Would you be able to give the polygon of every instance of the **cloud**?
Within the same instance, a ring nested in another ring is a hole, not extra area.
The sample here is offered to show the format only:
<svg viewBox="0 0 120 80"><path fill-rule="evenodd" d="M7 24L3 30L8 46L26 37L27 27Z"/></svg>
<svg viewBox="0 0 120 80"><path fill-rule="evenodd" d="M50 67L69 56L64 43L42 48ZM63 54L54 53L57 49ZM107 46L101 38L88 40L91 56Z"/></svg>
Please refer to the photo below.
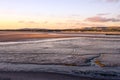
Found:
<svg viewBox="0 0 120 80"><path fill-rule="evenodd" d="M106 25L98 24L93 23L95 24L91 23L87 23L81 22L83 23L76 23L76 25L79 25L85 27L98 26L104 26Z"/></svg>
<svg viewBox="0 0 120 80"><path fill-rule="evenodd" d="M57 21L56 25L66 25L68 23L58 22Z"/></svg>
<svg viewBox="0 0 120 80"><path fill-rule="evenodd" d="M49 22L47 21L42 22L45 24L46 24Z"/></svg>
<svg viewBox="0 0 120 80"><path fill-rule="evenodd" d="M86 20L92 22L120 22L120 19L114 18L107 18L98 16L94 16L94 17L87 18Z"/></svg>
<svg viewBox="0 0 120 80"><path fill-rule="evenodd" d="M80 17L80 15L78 14L75 14L71 15L71 17Z"/></svg>
<svg viewBox="0 0 120 80"><path fill-rule="evenodd" d="M96 15L100 16L105 16L111 14L109 13L101 13Z"/></svg>
<svg viewBox="0 0 120 80"><path fill-rule="evenodd" d="M18 21L18 23L30 24L37 24L37 22L33 21Z"/></svg>
<svg viewBox="0 0 120 80"><path fill-rule="evenodd" d="M25 23L25 21L18 21L18 23Z"/></svg>
<svg viewBox="0 0 120 80"><path fill-rule="evenodd" d="M107 2L111 2L109 3L114 2L119 2L120 0L104 0Z"/></svg>
<svg viewBox="0 0 120 80"><path fill-rule="evenodd" d="M120 15L116 16L120 18Z"/></svg>
<svg viewBox="0 0 120 80"><path fill-rule="evenodd" d="M94 1L101 2L112 3L116 3L120 1L120 0L96 0Z"/></svg>

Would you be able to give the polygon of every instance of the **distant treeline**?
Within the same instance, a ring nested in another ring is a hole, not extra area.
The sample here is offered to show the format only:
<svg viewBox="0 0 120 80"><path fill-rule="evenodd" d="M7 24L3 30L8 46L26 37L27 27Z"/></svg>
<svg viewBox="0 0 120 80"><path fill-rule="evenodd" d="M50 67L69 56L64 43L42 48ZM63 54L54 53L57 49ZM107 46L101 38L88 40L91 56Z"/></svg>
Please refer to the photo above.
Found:
<svg viewBox="0 0 120 80"><path fill-rule="evenodd" d="M1 30L0 31L25 31L38 32L68 32L66 31L73 32L81 32L90 31L94 31L98 32L96 31L103 32L120 32L120 27L83 27L85 28L77 29L31 29L27 28L23 29L13 29L9 30L11 29Z"/></svg>

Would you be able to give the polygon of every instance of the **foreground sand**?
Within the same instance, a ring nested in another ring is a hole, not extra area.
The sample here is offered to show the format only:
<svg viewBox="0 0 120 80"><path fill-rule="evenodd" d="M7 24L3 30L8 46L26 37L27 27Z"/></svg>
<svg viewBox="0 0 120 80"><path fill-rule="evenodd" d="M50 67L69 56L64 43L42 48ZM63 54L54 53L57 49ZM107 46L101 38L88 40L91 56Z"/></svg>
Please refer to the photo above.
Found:
<svg viewBox="0 0 120 80"><path fill-rule="evenodd" d="M0 80L106 80L104 79L99 79L91 78L79 77L70 75L60 74L52 73L38 72L0 72Z"/></svg>

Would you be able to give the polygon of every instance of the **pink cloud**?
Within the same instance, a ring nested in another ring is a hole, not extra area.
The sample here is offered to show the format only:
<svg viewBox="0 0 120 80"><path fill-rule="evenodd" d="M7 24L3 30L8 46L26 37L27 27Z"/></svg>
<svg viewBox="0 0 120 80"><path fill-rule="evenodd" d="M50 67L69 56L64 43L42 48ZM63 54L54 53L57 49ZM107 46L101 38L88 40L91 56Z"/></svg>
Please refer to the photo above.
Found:
<svg viewBox="0 0 120 80"><path fill-rule="evenodd" d="M104 26L100 24L98 24L86 23L76 23L76 25L79 25L85 27L98 26Z"/></svg>
<svg viewBox="0 0 120 80"><path fill-rule="evenodd" d="M94 17L87 18L86 20L92 22L120 22L120 19L114 18L107 18L98 16L94 16Z"/></svg>
<svg viewBox="0 0 120 80"><path fill-rule="evenodd" d="M96 15L100 16L105 16L110 14L108 13L101 13Z"/></svg>
<svg viewBox="0 0 120 80"><path fill-rule="evenodd" d="M116 16L120 18L120 15Z"/></svg>

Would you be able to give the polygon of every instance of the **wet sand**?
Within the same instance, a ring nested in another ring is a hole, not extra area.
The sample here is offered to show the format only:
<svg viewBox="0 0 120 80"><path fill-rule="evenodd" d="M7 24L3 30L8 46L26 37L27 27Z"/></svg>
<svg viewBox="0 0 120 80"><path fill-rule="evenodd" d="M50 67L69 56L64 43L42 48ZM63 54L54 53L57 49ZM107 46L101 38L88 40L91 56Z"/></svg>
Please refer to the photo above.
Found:
<svg viewBox="0 0 120 80"><path fill-rule="evenodd" d="M39 39L43 39L58 38L63 38L78 37L93 37L98 38L96 37L101 38L105 37L103 36L95 36L97 35L101 35L99 34L106 35L120 35L120 32L60 32L56 33L52 32L54 33L46 32L33 32L25 31L27 32L19 31L13 31L15 32L9 31L0 31L0 42L4 42L15 41L30 40ZM89 35L83 36L77 34L91 34L94 36L87 36Z"/></svg>
<svg viewBox="0 0 120 80"><path fill-rule="evenodd" d="M88 78L75 76L62 74L51 73L43 72L0 72L0 80L106 80L104 79L98 79Z"/></svg>
<svg viewBox="0 0 120 80"><path fill-rule="evenodd" d="M34 39L41 39L54 38L63 38L68 37L70 36L66 36L58 34L48 33L34 32L20 32L14 31L16 32L6 31L0 31L0 42L5 42L12 41L16 41L27 40L31 39L29 40Z"/></svg>

